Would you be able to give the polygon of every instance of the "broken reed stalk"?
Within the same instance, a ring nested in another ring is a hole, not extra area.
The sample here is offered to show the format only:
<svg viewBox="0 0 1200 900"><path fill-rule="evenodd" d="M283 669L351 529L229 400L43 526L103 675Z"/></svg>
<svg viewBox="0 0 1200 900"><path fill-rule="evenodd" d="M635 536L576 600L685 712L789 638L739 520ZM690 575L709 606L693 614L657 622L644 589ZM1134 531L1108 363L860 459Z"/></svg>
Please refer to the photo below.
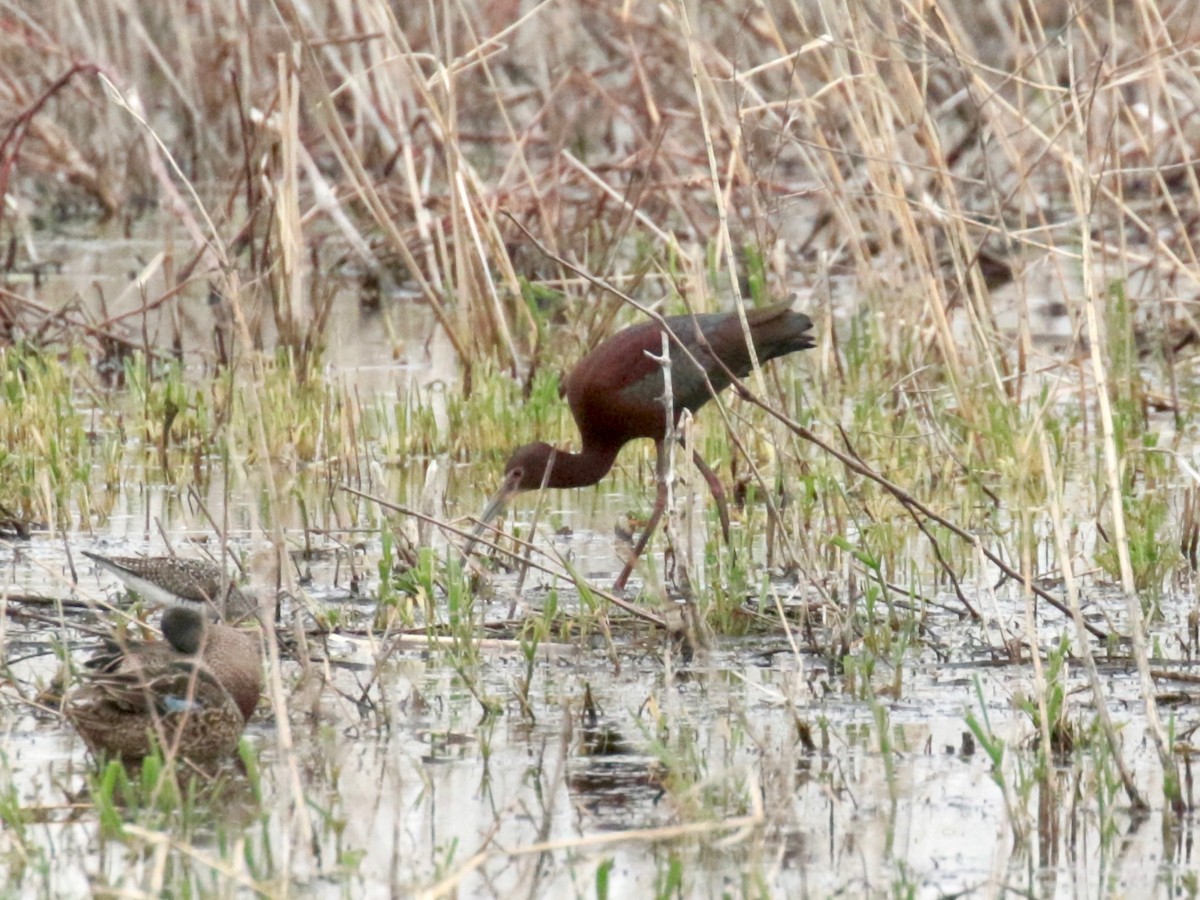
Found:
<svg viewBox="0 0 1200 900"><path fill-rule="evenodd" d="M1070 558L1067 532L1062 513L1061 498L1045 433L1039 427L1039 444L1042 456L1049 510L1054 530L1056 550L1059 556L1061 573L1068 600L1069 616L1075 627L1081 656L1095 702L1094 707L1127 796L1135 807L1145 809L1146 804L1124 762L1121 744L1104 699L1104 693L1086 631L1086 624L1080 607L1078 590Z"/></svg>

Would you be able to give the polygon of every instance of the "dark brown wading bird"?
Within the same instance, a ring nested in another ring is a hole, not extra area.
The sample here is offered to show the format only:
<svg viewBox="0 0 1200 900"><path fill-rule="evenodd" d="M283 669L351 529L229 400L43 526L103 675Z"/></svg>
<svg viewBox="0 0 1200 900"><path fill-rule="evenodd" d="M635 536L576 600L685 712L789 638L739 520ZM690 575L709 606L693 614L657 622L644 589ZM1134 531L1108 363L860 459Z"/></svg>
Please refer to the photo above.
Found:
<svg viewBox="0 0 1200 900"><path fill-rule="evenodd" d="M249 617L254 600L227 580L219 566L208 562L175 558L108 558L84 551L87 555L149 601L169 604L162 617L163 642L111 641L107 649L87 662L81 686L69 695L63 710L94 753L106 752L128 762L140 761L157 746L204 766L234 754L245 724L255 710L263 685L258 637L217 621L217 604L224 604L227 614Z"/></svg>
<svg viewBox="0 0 1200 900"><path fill-rule="evenodd" d="M538 441L518 448L507 462L503 483L480 516L481 527L494 517L514 494L543 487L562 488L595 485L609 472L622 445L637 438L651 438L657 445L659 484L655 507L631 557L613 585L620 592L663 513L667 497L664 477L666 424L663 367L653 357L661 356L663 327L655 321L629 327L600 344L575 366L562 387L581 435L582 451L573 454ZM730 375L744 379L753 369L745 335L737 313L672 316L664 319L666 327L679 339L669 344L674 422L687 410L694 412L732 383ZM759 363L814 346L809 317L792 309L790 301L745 312L750 336ZM697 454L693 457L721 507L723 529L728 540L728 524L720 482Z"/></svg>

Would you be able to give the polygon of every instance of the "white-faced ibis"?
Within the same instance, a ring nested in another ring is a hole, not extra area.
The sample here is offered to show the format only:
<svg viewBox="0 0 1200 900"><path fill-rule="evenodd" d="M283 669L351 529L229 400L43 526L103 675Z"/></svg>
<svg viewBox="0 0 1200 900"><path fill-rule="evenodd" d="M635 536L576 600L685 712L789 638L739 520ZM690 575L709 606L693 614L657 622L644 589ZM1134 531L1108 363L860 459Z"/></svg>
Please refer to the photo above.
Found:
<svg viewBox="0 0 1200 900"><path fill-rule="evenodd" d="M566 397L582 439L582 451L574 454L539 441L518 448L507 462L503 483L479 518L485 524L517 493L543 487L564 488L594 485L609 472L622 445L637 438L653 439L657 444L659 484L655 507L633 553L614 584L614 590L621 590L665 509L667 494L664 474L666 423L663 368L655 358L662 354L663 325L656 321L632 326L604 341L577 364L560 390ZM684 410L696 411L716 393L731 385L731 376L744 379L753 369L744 331L737 313L672 316L662 320L679 341L670 343L672 398L676 424ZM814 346L809 317L792 309L790 301L746 312L749 335L760 363ZM721 506L722 523L728 539L728 524L719 480L697 455L693 457Z"/></svg>

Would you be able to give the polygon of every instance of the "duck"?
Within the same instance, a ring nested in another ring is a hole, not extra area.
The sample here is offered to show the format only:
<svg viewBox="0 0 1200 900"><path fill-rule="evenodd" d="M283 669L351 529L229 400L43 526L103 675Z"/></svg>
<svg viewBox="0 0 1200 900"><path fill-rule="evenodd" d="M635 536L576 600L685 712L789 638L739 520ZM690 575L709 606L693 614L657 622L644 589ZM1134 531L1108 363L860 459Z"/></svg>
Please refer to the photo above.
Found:
<svg viewBox="0 0 1200 900"><path fill-rule="evenodd" d="M66 699L63 710L94 756L113 755L128 763L138 763L157 748L206 767L234 754L246 724L257 707L263 685L260 641L255 634L223 622L218 607L244 617L255 604L247 593L227 584L218 591L223 573L205 586L175 578L181 571L214 575L211 570L165 563L175 557L111 558L89 553L85 554L122 579L130 589L151 601L168 603L161 620L162 640L144 642L113 638L87 663L79 684Z"/></svg>

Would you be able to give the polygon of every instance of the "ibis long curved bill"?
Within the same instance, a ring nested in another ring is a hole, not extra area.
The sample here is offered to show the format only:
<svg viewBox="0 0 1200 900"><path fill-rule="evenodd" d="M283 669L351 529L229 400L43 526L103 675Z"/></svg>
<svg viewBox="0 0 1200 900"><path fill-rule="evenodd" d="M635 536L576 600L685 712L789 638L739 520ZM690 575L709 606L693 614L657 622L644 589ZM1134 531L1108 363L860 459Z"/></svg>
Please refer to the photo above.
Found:
<svg viewBox="0 0 1200 900"><path fill-rule="evenodd" d="M504 511L512 497L521 491L518 477L514 477L511 473L507 473L502 485L489 499L483 510L479 515L477 523L473 532L473 537L477 538L483 533L489 523Z"/></svg>

